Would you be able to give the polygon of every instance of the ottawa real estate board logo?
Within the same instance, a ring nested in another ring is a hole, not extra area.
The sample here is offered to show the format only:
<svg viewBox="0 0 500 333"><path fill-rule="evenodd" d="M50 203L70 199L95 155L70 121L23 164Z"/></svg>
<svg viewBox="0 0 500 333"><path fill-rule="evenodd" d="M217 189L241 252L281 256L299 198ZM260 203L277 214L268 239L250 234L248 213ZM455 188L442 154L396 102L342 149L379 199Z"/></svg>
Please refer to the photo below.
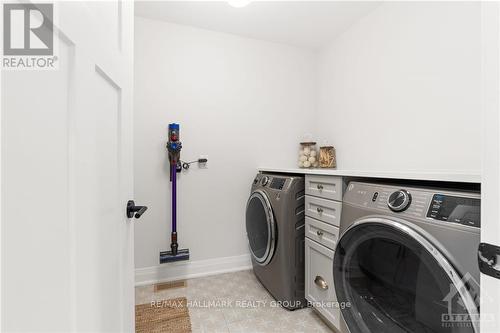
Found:
<svg viewBox="0 0 500 333"><path fill-rule="evenodd" d="M54 5L51 3L3 3L3 46L2 69L7 70L46 70L57 69L57 57L54 51Z"/></svg>

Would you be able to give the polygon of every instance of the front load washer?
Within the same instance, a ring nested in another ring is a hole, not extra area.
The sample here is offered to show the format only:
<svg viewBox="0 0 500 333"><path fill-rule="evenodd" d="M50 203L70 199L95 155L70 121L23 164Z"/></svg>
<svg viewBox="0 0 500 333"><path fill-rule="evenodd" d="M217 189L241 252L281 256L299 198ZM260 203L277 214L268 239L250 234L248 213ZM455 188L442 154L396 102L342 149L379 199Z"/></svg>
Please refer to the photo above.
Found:
<svg viewBox="0 0 500 333"><path fill-rule="evenodd" d="M479 332L479 272L477 260L477 251L480 240L480 194L475 192L460 192L451 190L374 184L350 181L344 196L340 228L341 235L335 252L333 266L334 286L338 302L349 306L341 307L341 331L354 333L385 332Z"/></svg>
<svg viewBox="0 0 500 333"><path fill-rule="evenodd" d="M250 196L247 203L246 212L246 228L252 260L253 270L257 278L275 299L284 307L291 310L305 306L306 302L304 296L304 244L305 240L304 221L304 178L299 176L291 176L275 174L259 174L254 178Z"/></svg>

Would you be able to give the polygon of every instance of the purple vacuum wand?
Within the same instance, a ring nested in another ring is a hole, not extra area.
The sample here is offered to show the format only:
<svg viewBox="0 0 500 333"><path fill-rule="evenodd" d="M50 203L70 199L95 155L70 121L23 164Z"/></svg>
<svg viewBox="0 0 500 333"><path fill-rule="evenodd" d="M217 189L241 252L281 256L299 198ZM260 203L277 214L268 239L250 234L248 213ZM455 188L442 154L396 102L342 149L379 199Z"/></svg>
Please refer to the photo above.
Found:
<svg viewBox="0 0 500 333"><path fill-rule="evenodd" d="M178 249L177 230L177 173L179 169L180 161L180 153L182 146L181 142L179 140L179 124L171 123L169 126L167 149L169 154L170 168L170 180L172 184L172 216L171 247L171 251L164 251L160 252L160 264L189 259L189 249Z"/></svg>
<svg viewBox="0 0 500 333"><path fill-rule="evenodd" d="M171 165L170 167L171 171L172 187L172 226L171 243L172 253L175 255L177 252L178 245L177 242L177 232L176 228L177 224L176 193L177 192L176 185L176 181L177 165Z"/></svg>
<svg viewBox="0 0 500 333"><path fill-rule="evenodd" d="M169 153L170 167L170 178L172 185L172 221L171 244L171 250L173 256L177 255L178 251L177 232L176 228L177 226L177 209L176 200L177 188L176 184L177 178L177 167L180 160L180 152L182 148L182 144L179 140L179 129L180 129L178 124L172 123L174 124L169 124L169 140L167 144L167 148Z"/></svg>

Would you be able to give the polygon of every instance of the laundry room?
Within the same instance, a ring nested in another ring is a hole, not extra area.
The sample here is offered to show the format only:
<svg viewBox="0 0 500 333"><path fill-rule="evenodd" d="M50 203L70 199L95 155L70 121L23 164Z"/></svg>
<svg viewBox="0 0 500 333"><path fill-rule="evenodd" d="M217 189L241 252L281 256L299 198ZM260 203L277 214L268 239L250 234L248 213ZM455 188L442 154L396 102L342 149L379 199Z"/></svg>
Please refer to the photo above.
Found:
<svg viewBox="0 0 500 333"><path fill-rule="evenodd" d="M268 301L267 306L252 304L251 310L236 305L209 310L190 307L192 328L204 331L327 331L332 328L344 332L339 309L310 305L336 300L332 269L335 248L343 230L341 214L356 220L366 215L383 215L385 209L398 217L422 214L423 221L435 194L447 193L452 198L465 196L472 204L468 213L479 214L481 171L482 46L481 42L482 12L481 3L379 2L256 2L237 8L227 3L143 3L136 3L135 38L135 198L140 202L147 202L152 208L135 226L136 281L139 304L168 294L155 293L154 285L178 280L187 281L184 294L189 295L190 284L205 286L207 294L190 298ZM392 244L411 241L389 233L383 237L392 243L366 240L357 260L369 248L386 260L385 264L367 255L364 267L405 266L390 273L371 269L372 279L389 279L405 286L399 299L361 289L350 292L387 299L387 303L364 304L382 308L377 315L383 327L368 319L350 332L443 331L441 318L433 318L429 313L440 314L448 282L423 288L439 270L433 266L418 274L417 262L436 259L417 257L419 245L406 249ZM170 249L171 191L166 170L169 158L164 149L167 119L180 124L181 161L194 161L207 157L207 163L193 163L189 169L179 168L177 183L177 239L179 246L189 250L189 261L159 264L158 253ZM476 256L479 243L479 217L474 214L473 227L458 226L459 230L452 240L470 248L465 258L456 258L479 280ZM370 205L375 192L378 196L371 212L343 208L342 197L356 190L369 193L370 201L359 195L352 198L352 205ZM386 207L391 192L406 196L401 201L412 201L409 209L397 214ZM323 147L333 147L333 164L321 169L317 164ZM346 293L342 303L352 303L352 311L362 312L361 308ZM270 301L282 302L279 307L296 311L274 311ZM453 228L428 232L433 237L442 232L453 233ZM255 285L264 287L268 295L256 294ZM360 181L350 192L348 186L352 179ZM300 311L304 298L310 303L308 309ZM183 295L182 288L175 288L169 293ZM413 302L415 307L403 308L404 301ZM278 188L290 191L275 196ZM402 320L385 320L399 314ZM444 201L441 206L461 206ZM252 269L251 278L241 272ZM405 278L417 275L422 279Z"/></svg>
<svg viewBox="0 0 500 333"><path fill-rule="evenodd" d="M3 4L2 115L1 121L2 295L2 332L74 331L80 332L333 332L337 333L402 332L500 332L500 115L500 3L477 1L110 1L94 1ZM30 46L34 39L49 46L50 52ZM31 56L41 61L22 69ZM26 307L32 298L37 311Z"/></svg>

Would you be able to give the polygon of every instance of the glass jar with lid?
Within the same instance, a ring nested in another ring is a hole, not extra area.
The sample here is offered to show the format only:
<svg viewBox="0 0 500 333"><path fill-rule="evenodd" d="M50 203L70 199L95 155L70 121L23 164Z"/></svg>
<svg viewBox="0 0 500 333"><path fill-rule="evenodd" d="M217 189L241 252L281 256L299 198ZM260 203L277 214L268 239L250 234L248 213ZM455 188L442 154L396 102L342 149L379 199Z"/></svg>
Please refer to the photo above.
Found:
<svg viewBox="0 0 500 333"><path fill-rule="evenodd" d="M319 162L319 166L322 168L336 168L336 152L334 147L332 146L321 146L319 152L318 158Z"/></svg>
<svg viewBox="0 0 500 333"><path fill-rule="evenodd" d="M309 168L318 167L319 164L318 159L318 153L316 145L316 142L302 142L300 143L298 163L299 168Z"/></svg>

